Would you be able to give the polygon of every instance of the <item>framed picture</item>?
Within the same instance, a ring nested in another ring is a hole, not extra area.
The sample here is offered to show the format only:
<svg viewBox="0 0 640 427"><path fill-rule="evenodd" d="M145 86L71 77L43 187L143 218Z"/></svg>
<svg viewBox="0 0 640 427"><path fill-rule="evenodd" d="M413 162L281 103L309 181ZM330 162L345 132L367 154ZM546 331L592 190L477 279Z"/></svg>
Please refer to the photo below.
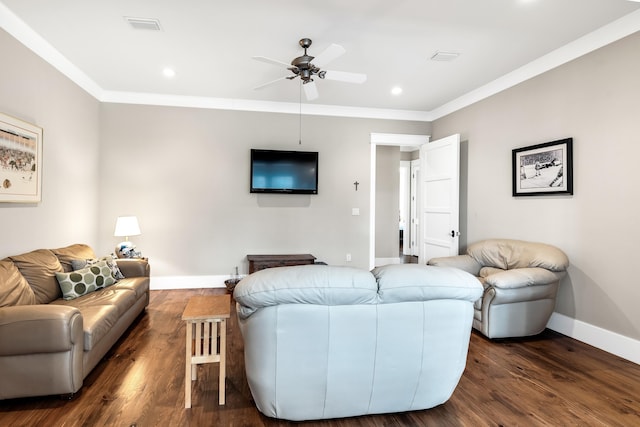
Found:
<svg viewBox="0 0 640 427"><path fill-rule="evenodd" d="M42 128L4 114L0 113L0 202L36 203L41 201L42 166Z"/></svg>
<svg viewBox="0 0 640 427"><path fill-rule="evenodd" d="M561 194L573 195L573 167L572 138L568 138L551 142L515 149L512 152L513 196L527 196Z"/></svg>

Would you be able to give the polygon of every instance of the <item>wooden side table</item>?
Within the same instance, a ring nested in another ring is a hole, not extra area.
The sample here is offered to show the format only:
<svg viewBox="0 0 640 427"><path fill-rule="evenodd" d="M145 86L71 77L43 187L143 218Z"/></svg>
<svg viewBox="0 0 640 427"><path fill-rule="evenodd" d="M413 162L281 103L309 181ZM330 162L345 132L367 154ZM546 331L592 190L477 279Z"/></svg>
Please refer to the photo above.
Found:
<svg viewBox="0 0 640 427"><path fill-rule="evenodd" d="M182 320L186 321L185 385L185 408L191 408L191 401L192 381L197 380L197 365L207 363L219 363L219 405L225 405L226 321L230 316L230 295L213 295L211 296L194 296L188 301L182 316Z"/></svg>
<svg viewBox="0 0 640 427"><path fill-rule="evenodd" d="M310 254L286 254L284 255L247 255L247 259L249 262L249 274L267 268L301 265L314 264L316 258Z"/></svg>

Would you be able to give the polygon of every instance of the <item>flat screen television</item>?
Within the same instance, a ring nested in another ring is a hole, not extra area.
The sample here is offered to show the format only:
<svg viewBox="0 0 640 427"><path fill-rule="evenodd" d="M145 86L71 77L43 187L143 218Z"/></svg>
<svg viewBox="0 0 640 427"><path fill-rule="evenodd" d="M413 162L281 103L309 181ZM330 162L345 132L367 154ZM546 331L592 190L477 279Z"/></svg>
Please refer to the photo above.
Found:
<svg viewBox="0 0 640 427"><path fill-rule="evenodd" d="M318 194L318 152L292 151L251 149L250 193L314 194Z"/></svg>

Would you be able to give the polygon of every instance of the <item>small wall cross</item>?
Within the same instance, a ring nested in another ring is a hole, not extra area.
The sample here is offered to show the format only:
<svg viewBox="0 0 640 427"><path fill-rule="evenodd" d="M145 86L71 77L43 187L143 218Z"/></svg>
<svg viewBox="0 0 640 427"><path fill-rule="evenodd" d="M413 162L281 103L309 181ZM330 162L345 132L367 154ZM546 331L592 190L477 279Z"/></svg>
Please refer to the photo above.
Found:
<svg viewBox="0 0 640 427"><path fill-rule="evenodd" d="M361 184L357 181L356 181L353 183L355 187L356 192L358 189L358 185Z"/></svg>

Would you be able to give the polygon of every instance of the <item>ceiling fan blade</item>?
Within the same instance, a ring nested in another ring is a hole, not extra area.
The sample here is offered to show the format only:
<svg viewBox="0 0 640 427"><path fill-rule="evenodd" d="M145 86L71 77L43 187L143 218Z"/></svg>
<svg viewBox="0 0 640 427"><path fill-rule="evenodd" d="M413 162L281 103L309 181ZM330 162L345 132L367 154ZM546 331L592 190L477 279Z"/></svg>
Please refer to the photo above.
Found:
<svg viewBox="0 0 640 427"><path fill-rule="evenodd" d="M311 101L317 99L319 95L317 88L314 82L313 81L309 81L309 82L303 84L303 87L307 100Z"/></svg>
<svg viewBox="0 0 640 427"><path fill-rule="evenodd" d="M270 85L277 82L289 78L286 76L273 80L253 88L254 90L258 90Z"/></svg>
<svg viewBox="0 0 640 427"><path fill-rule="evenodd" d="M287 68L291 67L291 64L287 63L277 60L262 56L253 56L252 59L278 66L283 66Z"/></svg>
<svg viewBox="0 0 640 427"><path fill-rule="evenodd" d="M347 51L341 46L336 44L331 44L329 47L315 57L312 62L316 67L321 68L342 55Z"/></svg>
<svg viewBox="0 0 640 427"><path fill-rule="evenodd" d="M365 82L367 78L367 74L355 73L338 71L334 71L326 70L324 76L326 80L342 81L343 82L356 83L360 84Z"/></svg>

